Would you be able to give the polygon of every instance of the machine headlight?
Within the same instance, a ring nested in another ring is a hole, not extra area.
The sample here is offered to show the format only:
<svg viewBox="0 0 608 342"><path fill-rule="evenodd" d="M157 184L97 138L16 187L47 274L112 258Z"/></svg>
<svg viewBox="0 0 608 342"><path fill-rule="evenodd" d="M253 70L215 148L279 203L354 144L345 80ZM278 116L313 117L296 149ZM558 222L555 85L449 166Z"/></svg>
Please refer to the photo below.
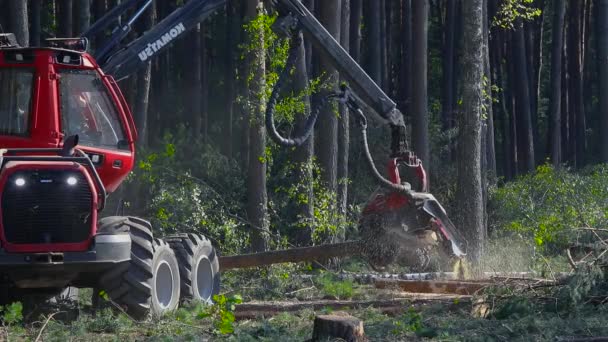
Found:
<svg viewBox="0 0 608 342"><path fill-rule="evenodd" d="M68 177L66 182L67 182L68 185L73 186L77 184L78 182L77 178L73 176L69 176L71 177Z"/></svg>
<svg viewBox="0 0 608 342"><path fill-rule="evenodd" d="M21 177L20 177L16 179L15 180L15 185L19 187L21 187L25 185L26 183L25 179Z"/></svg>

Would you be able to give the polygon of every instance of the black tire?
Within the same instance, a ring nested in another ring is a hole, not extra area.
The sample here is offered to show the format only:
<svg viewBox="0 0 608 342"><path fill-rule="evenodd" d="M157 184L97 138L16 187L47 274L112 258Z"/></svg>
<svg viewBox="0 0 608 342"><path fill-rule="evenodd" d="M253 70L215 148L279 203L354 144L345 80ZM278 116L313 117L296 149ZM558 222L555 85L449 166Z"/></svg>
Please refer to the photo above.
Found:
<svg viewBox="0 0 608 342"><path fill-rule="evenodd" d="M138 320L146 319L149 315L151 307L152 286L153 276L152 269L154 252L151 226L149 222L135 217L116 217L101 218L98 227L98 232L108 234L129 234L131 238L131 246L130 261L122 263L100 277L100 288L104 290L110 299L132 317Z"/></svg>
<svg viewBox="0 0 608 342"><path fill-rule="evenodd" d="M180 272L177 258L174 252L168 243L160 239L154 239L154 255L152 268L154 276L154 280L152 286L151 313L156 317L160 317L165 314L176 310L179 304L180 298Z"/></svg>
<svg viewBox="0 0 608 342"><path fill-rule="evenodd" d="M198 234L179 234L167 237L166 239L174 250L178 259L180 267L181 283L181 297L183 301L198 301L211 303L214 295L218 294L220 289L220 280L219 263L216 251L209 240L203 236Z"/></svg>

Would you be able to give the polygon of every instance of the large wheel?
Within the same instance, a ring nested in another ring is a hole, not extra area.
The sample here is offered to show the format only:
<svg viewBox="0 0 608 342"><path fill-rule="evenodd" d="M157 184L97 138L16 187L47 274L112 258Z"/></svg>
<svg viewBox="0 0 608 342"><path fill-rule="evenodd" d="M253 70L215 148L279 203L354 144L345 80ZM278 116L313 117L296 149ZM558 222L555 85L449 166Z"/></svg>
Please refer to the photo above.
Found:
<svg viewBox="0 0 608 342"><path fill-rule="evenodd" d="M196 234L180 234L167 237L167 240L175 251L179 261L181 280L181 296L184 301L200 301L208 303L212 302L213 296L219 293L220 284L219 261L215 250L210 241L202 235Z"/></svg>
<svg viewBox="0 0 608 342"><path fill-rule="evenodd" d="M132 317L139 320L147 318L150 313L153 281L153 260L154 254L153 239L150 222L134 217L108 217L99 221L98 232L108 234L129 234L131 238L131 246L130 261L121 264L104 274L100 279L100 286L114 303L121 307Z"/></svg>
<svg viewBox="0 0 608 342"><path fill-rule="evenodd" d="M169 312L176 310L179 304L180 296L180 273L177 259L175 254L168 243L160 239L155 239L153 265L152 267L154 276L152 290L151 310L154 316L159 317Z"/></svg>

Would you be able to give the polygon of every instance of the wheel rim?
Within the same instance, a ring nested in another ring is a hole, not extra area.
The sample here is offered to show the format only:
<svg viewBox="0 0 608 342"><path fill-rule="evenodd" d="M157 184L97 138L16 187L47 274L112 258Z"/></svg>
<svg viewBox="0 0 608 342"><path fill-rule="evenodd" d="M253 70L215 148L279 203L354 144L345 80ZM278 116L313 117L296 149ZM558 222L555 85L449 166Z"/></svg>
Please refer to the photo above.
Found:
<svg viewBox="0 0 608 342"><path fill-rule="evenodd" d="M204 301L211 301L213 292L213 272L210 260L204 257L199 260L197 267L196 285L197 283L197 293L200 299Z"/></svg>
<svg viewBox="0 0 608 342"><path fill-rule="evenodd" d="M162 309L167 309L170 305L173 298L173 294L174 276L170 266L167 262L163 260L159 264L157 268L155 284L155 289L157 301Z"/></svg>

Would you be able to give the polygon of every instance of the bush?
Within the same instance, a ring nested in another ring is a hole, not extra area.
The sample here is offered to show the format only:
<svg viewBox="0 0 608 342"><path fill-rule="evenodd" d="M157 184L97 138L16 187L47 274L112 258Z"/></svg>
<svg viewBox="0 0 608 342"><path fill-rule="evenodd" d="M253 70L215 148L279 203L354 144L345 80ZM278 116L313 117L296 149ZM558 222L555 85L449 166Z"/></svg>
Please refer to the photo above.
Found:
<svg viewBox="0 0 608 342"><path fill-rule="evenodd" d="M537 168L536 173L523 176L512 182L491 191L491 199L490 222L495 222L491 228L495 236L505 232L515 233L534 246L538 252L547 255L554 255L560 253L576 240L579 244L596 240L585 228L608 228L608 165L595 166L575 173L565 169L555 169L549 165L544 165Z"/></svg>

